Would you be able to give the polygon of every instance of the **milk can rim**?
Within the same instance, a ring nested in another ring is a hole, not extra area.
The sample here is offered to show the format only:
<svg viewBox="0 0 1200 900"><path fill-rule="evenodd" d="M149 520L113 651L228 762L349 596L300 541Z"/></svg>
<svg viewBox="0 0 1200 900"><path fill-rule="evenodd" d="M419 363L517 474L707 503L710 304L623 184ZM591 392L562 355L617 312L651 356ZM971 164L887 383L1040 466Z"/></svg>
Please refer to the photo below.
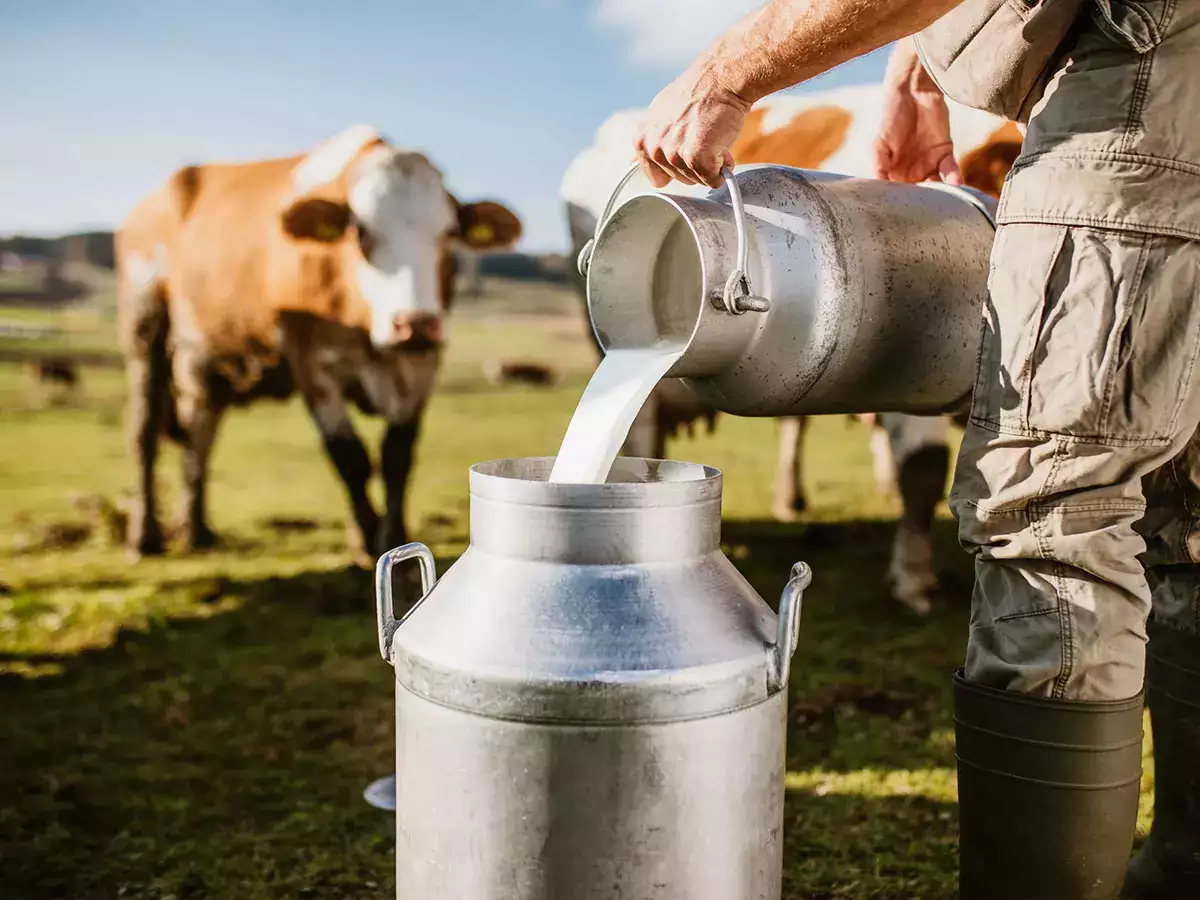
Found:
<svg viewBox="0 0 1200 900"><path fill-rule="evenodd" d="M621 482L598 484L550 483L545 480L553 466L554 457L514 457L485 461L471 466L469 474L470 494L474 497L517 504L567 508L592 508L605 509L643 507L686 506L721 498L723 475L716 467L684 461L621 457L614 462L613 471L631 477L674 476L666 480ZM510 473L523 471L536 477L522 478Z"/></svg>

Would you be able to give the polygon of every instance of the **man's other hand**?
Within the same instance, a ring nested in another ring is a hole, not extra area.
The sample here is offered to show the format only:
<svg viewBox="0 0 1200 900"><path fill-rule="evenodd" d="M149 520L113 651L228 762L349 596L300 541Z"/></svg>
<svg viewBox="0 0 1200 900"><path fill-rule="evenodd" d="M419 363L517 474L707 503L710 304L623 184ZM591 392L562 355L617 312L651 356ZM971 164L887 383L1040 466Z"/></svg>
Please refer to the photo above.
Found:
<svg viewBox="0 0 1200 900"><path fill-rule="evenodd" d="M949 184L961 184L962 180L951 140L948 108L941 92L921 66L912 39L898 43L890 63L884 86L884 102L881 130L875 144L876 176L885 180L912 183L938 179Z"/></svg>
<svg viewBox="0 0 1200 900"><path fill-rule="evenodd" d="M688 185L702 183L714 188L721 184L720 168L734 163L730 149L740 132L750 105L733 92L725 88L710 74L701 69L684 73L658 94L648 109L641 123L635 147L643 171L655 187L663 188L673 179Z"/></svg>

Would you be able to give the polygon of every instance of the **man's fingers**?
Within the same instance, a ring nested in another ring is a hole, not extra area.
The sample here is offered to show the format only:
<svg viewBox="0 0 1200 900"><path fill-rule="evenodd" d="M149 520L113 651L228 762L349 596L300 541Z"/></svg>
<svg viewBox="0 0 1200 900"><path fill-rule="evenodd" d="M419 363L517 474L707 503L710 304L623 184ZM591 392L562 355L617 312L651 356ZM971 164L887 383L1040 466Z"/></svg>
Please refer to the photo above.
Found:
<svg viewBox="0 0 1200 900"><path fill-rule="evenodd" d="M720 186L723 180L721 172L722 167L725 163L725 157L730 154L725 153L702 166L694 166L694 170L701 181L710 188L715 188Z"/></svg>
<svg viewBox="0 0 1200 900"><path fill-rule="evenodd" d="M651 140L644 134L635 141L636 156L644 174L654 187L660 189L665 187L673 180L679 176L666 161L660 139Z"/></svg>
<svg viewBox="0 0 1200 900"><path fill-rule="evenodd" d="M651 161L670 176L671 180L677 180L684 184L694 184L695 180L690 176L682 165L677 152L669 152L660 144L654 148L650 155Z"/></svg>
<svg viewBox="0 0 1200 900"><path fill-rule="evenodd" d="M643 173L653 186L660 189L667 186L671 180L671 176L655 164L643 154L639 154L639 160L641 167Z"/></svg>
<svg viewBox="0 0 1200 900"><path fill-rule="evenodd" d="M724 151L710 158L704 148L685 149L680 151L678 160L674 160L676 167L690 176L694 183L702 183L711 188L718 188L722 182L721 170L724 165L732 166L732 152Z"/></svg>
<svg viewBox="0 0 1200 900"><path fill-rule="evenodd" d="M952 153L947 153L940 161L938 167L938 173L941 181L947 184L960 186L964 183L959 165Z"/></svg>

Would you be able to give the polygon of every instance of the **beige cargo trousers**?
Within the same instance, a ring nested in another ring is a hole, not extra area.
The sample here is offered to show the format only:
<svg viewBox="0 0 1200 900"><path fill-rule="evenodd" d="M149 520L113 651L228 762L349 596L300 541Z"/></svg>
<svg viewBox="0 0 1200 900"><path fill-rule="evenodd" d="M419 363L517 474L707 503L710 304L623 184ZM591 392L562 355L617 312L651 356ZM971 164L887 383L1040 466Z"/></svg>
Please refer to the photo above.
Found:
<svg viewBox="0 0 1200 900"><path fill-rule="evenodd" d="M1200 633L1200 305L1200 0L1095 0L1064 51L1050 87L1031 118L1022 154L1011 172L1001 200L972 414L962 445L951 499L963 544L975 555L976 581L966 667L967 681L1051 698L1097 701L1129 698L1142 690L1148 613L1165 627Z"/></svg>

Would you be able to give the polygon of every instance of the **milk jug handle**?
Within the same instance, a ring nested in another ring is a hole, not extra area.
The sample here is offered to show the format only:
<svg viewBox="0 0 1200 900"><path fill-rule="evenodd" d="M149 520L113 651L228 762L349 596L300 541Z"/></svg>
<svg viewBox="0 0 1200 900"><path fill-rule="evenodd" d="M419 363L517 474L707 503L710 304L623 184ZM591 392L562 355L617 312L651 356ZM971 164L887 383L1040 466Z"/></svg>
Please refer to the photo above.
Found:
<svg viewBox="0 0 1200 900"><path fill-rule="evenodd" d="M413 542L391 550L381 556L377 563L375 581L379 648L382 658L390 664L392 643L396 631L404 621L414 613L430 594L437 582L437 576L434 557L428 547L421 543ZM397 564L415 558L419 561L422 584L422 596L405 614L399 621L394 618L394 610L392 578L393 568Z"/></svg>
<svg viewBox="0 0 1200 900"><path fill-rule="evenodd" d="M777 634L769 666L768 689L770 695L787 688L790 673L791 660L797 646L799 622L801 614L803 593L812 581L812 571L805 562L797 562L792 569L790 578L782 593L777 620Z"/></svg>
<svg viewBox="0 0 1200 900"><path fill-rule="evenodd" d="M723 307L731 314L739 315L747 311L765 312L770 306L765 298L753 296L748 276L749 250L748 228L741 193L731 168L727 166L720 170L729 192L734 215L737 238L737 267L727 279L722 294ZM618 198L627 184L640 170L640 164L634 164L622 177L610 195L598 220L593 237L582 248L577 258L577 269L586 278L588 274L592 252L601 232L613 213Z"/></svg>

